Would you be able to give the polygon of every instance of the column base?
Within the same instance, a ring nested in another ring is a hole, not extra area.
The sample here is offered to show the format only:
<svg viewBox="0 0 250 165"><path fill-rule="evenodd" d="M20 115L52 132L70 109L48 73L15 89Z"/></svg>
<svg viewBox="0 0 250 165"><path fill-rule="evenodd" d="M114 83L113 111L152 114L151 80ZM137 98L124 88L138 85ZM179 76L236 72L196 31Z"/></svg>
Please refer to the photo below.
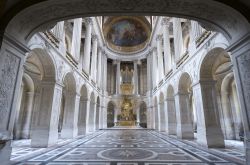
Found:
<svg viewBox="0 0 250 165"><path fill-rule="evenodd" d="M76 137L77 136L77 132L78 132L75 128L69 127L68 128L64 128L62 129L61 138L66 139L72 139Z"/></svg>
<svg viewBox="0 0 250 165"><path fill-rule="evenodd" d="M45 128L34 128L36 129L32 130L31 142L31 146L34 147L42 148L51 146L57 143L58 139L58 134L57 129L54 131L50 131Z"/></svg>
<svg viewBox="0 0 250 165"><path fill-rule="evenodd" d="M181 139L194 139L194 134L192 129L192 125L190 124L184 124L178 125L177 123L177 137Z"/></svg>
<svg viewBox="0 0 250 165"><path fill-rule="evenodd" d="M0 156L1 164L4 165L9 165L11 164L10 161L12 149L11 148L11 142L10 140L8 141L0 141Z"/></svg>
<svg viewBox="0 0 250 165"><path fill-rule="evenodd" d="M197 142L203 146L207 148L224 148L225 146L224 138L221 130L219 129L221 128L216 128L212 127L214 128L204 128L198 129L197 136Z"/></svg>

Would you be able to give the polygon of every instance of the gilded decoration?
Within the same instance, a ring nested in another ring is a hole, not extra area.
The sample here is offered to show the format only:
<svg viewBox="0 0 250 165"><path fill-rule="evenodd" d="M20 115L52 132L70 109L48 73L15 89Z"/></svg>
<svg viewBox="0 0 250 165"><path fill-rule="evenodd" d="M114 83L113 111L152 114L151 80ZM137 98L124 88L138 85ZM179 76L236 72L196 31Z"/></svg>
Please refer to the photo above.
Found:
<svg viewBox="0 0 250 165"><path fill-rule="evenodd" d="M145 17L126 16L123 16L119 17L112 17L108 19L105 23L103 27L104 36L107 41L109 48L119 52L135 52L141 50L145 48L146 44L149 40L151 33L151 27L149 23L146 19Z"/></svg>

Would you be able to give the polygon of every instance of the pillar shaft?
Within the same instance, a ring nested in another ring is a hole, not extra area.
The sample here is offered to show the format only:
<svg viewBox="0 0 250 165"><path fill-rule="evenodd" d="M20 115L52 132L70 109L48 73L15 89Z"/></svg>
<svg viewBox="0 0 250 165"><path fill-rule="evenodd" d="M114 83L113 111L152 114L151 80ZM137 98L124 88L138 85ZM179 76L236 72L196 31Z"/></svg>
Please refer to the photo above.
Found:
<svg viewBox="0 0 250 165"><path fill-rule="evenodd" d="M78 62L80 58L80 49L81 43L82 23L82 18L76 18L78 19L74 19L73 31L72 44L71 49L71 53L75 58Z"/></svg>
<svg viewBox="0 0 250 165"><path fill-rule="evenodd" d="M98 36L94 35L92 37L93 42L92 49L91 69L91 78L95 83L96 81L97 66L96 68L97 61L97 47L98 49L97 44L97 37Z"/></svg>
<svg viewBox="0 0 250 165"><path fill-rule="evenodd" d="M171 51L170 44L169 29L169 22L165 17L162 22L163 27L163 31L164 45L164 66L165 74L169 72L172 66L172 62Z"/></svg>
<svg viewBox="0 0 250 165"><path fill-rule="evenodd" d="M58 127L60 107L61 103L62 91L62 86L59 85L52 82L51 83L47 82L42 82L40 85L40 92L36 93L35 97L34 112L32 122L32 128L31 143L32 147L47 147L52 145L56 143L58 139Z"/></svg>
<svg viewBox="0 0 250 165"><path fill-rule="evenodd" d="M137 96L138 92L138 72L137 65L137 61L134 61L134 78L133 76L134 80L134 92Z"/></svg>
<svg viewBox="0 0 250 165"><path fill-rule="evenodd" d="M92 22L91 18L86 18L85 20L86 30L86 34L84 46L84 50L83 65L83 70L88 74L90 74L89 70L90 66L90 60L91 44L91 40L92 26Z"/></svg>
<svg viewBox="0 0 250 165"><path fill-rule="evenodd" d="M183 39L182 34L181 19L179 18L173 18L173 26L174 40L175 56L175 61L178 61L182 55L183 53Z"/></svg>
<svg viewBox="0 0 250 165"><path fill-rule="evenodd" d="M188 103L189 103L188 98L188 94L182 93L177 93L175 96L176 117L177 125L177 137L183 139L192 139L194 138L192 122L190 109Z"/></svg>
<svg viewBox="0 0 250 165"><path fill-rule="evenodd" d="M74 93L70 93L66 92L66 96L64 112L64 117L62 130L61 137L64 138L73 138L77 136L78 132L78 126L77 128L78 123L79 105L80 101L80 97L78 94Z"/></svg>
<svg viewBox="0 0 250 165"><path fill-rule="evenodd" d="M120 94L120 76L121 78L120 74L121 76L120 67L120 61L117 61L116 77L116 94Z"/></svg>
<svg viewBox="0 0 250 165"><path fill-rule="evenodd" d="M159 75L158 74L159 78L158 81L161 81L164 77L164 70L163 61L162 46L162 37L163 36L159 35L156 40L157 40L157 55L158 59L157 57L158 61L158 73Z"/></svg>
<svg viewBox="0 0 250 165"><path fill-rule="evenodd" d="M213 81L203 81L193 86L193 92L194 96L195 106L198 111L197 112L197 141L202 145L208 147L224 147L224 139L222 131L220 126L219 121L217 121L216 113L218 105L217 102L216 95L215 82Z"/></svg>

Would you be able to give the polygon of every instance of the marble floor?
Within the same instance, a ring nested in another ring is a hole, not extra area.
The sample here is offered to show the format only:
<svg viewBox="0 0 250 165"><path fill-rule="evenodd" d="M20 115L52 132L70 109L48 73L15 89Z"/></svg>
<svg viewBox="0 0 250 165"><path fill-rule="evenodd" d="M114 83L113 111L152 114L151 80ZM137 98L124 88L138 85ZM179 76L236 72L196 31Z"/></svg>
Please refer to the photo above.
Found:
<svg viewBox="0 0 250 165"><path fill-rule="evenodd" d="M204 149L195 144L180 140L162 133L150 130L106 130L104 131L99 131L93 134L76 139L73 141L62 141L62 145L58 145L49 149L26 148L18 147L14 147L11 160L16 165L232 165L243 164L245 159L243 151L231 148L221 149ZM38 153L31 156L27 156L29 152L33 153L36 152Z"/></svg>

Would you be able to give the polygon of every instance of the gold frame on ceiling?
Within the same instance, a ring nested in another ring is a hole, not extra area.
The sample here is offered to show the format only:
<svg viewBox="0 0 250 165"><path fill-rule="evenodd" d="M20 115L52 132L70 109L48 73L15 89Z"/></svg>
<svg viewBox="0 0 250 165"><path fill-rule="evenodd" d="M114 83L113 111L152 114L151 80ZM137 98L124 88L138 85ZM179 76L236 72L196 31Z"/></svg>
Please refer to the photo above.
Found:
<svg viewBox="0 0 250 165"><path fill-rule="evenodd" d="M111 17L107 20L103 26L103 31L104 37L107 42L107 46L112 49L112 50L117 51L121 53L131 53L139 51L145 48L146 45L150 38L151 32L151 27L149 23L145 17L135 16L120 16L116 17ZM132 19L141 23L141 24L145 30L147 35L147 40L142 43L138 45L132 46L118 46L111 43L107 38L108 33L110 30L113 24L124 19Z"/></svg>

